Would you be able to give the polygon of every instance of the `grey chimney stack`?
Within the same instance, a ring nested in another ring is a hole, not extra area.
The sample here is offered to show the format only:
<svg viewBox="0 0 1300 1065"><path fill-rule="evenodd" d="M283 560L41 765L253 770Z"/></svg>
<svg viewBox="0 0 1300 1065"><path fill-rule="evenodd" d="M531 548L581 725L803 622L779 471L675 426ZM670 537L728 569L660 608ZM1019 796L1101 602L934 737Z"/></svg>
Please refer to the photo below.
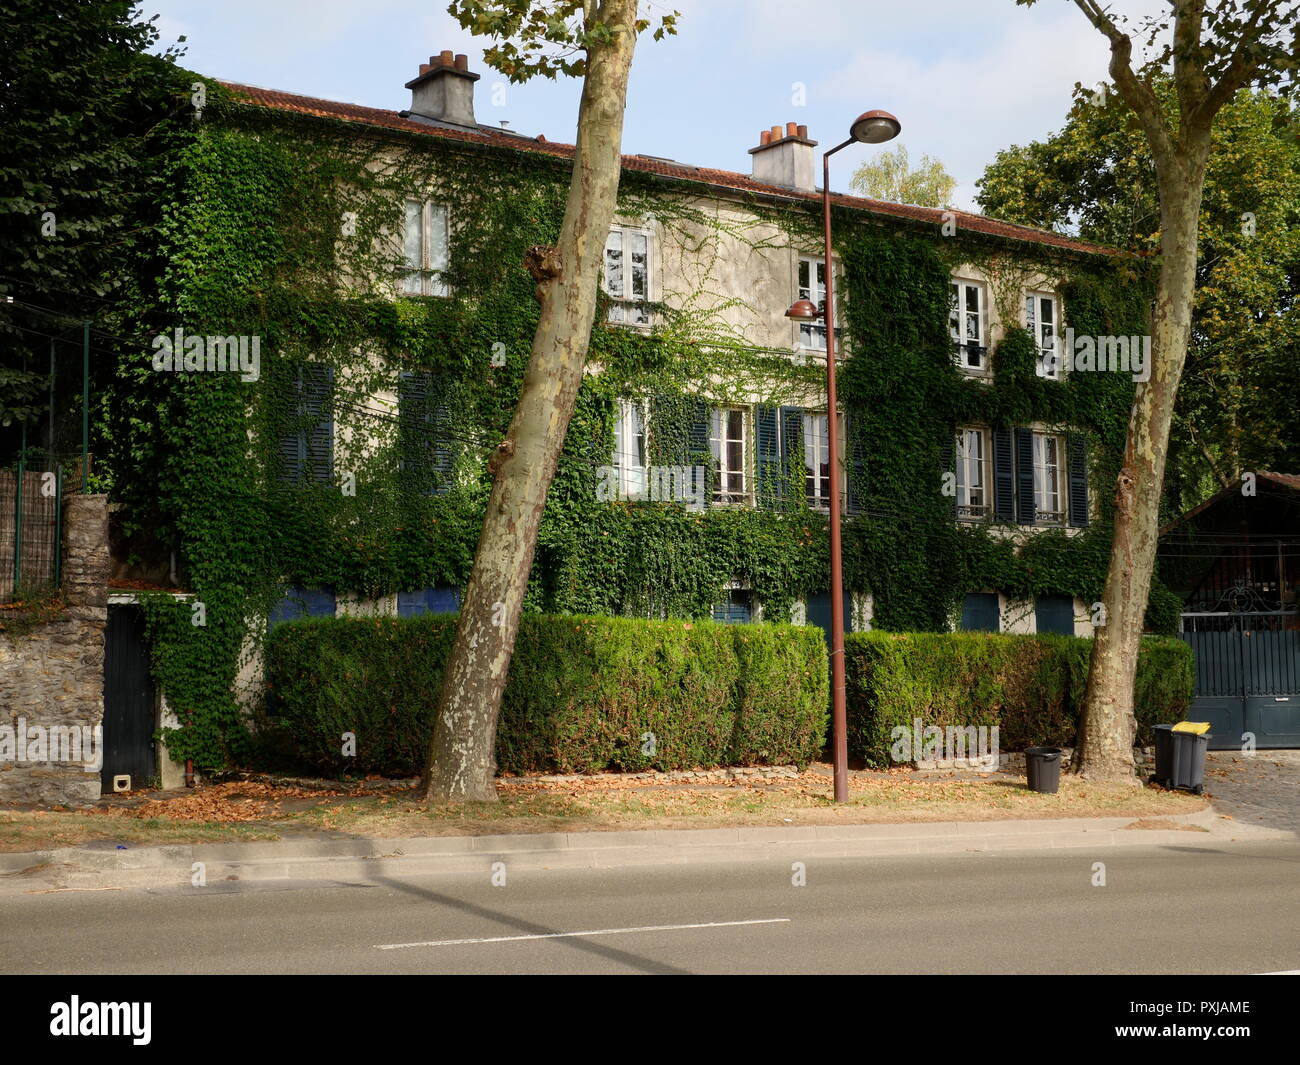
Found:
<svg viewBox="0 0 1300 1065"><path fill-rule="evenodd" d="M437 56L432 56L427 64L421 63L419 76L405 84L412 92L412 106L405 115L417 121L452 125L477 129L474 113L474 84L481 75L469 72L467 55L461 54L453 55L452 50L444 50Z"/></svg>
<svg viewBox="0 0 1300 1065"><path fill-rule="evenodd" d="M815 191L815 148L818 142L809 139L807 126L789 122L785 127L775 126L761 133L759 146L748 150L753 157L752 177L756 182L804 191Z"/></svg>

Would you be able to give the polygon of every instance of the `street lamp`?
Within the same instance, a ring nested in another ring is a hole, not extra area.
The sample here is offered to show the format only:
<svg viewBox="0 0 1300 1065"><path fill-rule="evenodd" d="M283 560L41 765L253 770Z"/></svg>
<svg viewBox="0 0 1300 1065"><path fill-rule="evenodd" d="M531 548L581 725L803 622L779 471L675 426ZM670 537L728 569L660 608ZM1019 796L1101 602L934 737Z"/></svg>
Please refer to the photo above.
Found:
<svg viewBox="0 0 1300 1065"><path fill-rule="evenodd" d="M786 317L800 321L825 320L826 350L828 446L834 478L829 523L830 545L832 734L835 802L845 802L848 797L842 558L838 467L839 455L835 358L834 287L829 179L829 157L854 142L877 144L893 139L902 129L897 118L885 111L873 110L860 115L852 124L849 138L823 154L823 190L822 194L826 296L822 310L811 300L799 299L786 310ZM809 280L815 290L815 276Z"/></svg>

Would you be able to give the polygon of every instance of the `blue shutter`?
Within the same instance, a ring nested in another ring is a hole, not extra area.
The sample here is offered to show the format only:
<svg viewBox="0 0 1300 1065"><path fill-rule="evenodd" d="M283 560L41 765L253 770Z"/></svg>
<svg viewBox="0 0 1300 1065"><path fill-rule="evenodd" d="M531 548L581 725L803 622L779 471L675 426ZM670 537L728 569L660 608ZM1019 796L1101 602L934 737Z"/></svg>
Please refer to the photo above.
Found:
<svg viewBox="0 0 1300 1065"><path fill-rule="evenodd" d="M1000 614L998 596L993 593L971 593L966 596L962 606L961 631L979 631L998 632L1000 628Z"/></svg>
<svg viewBox="0 0 1300 1065"><path fill-rule="evenodd" d="M718 472L713 461L710 446L710 421L711 409L707 402L697 399L693 403L687 442L688 452L685 463L680 463L688 467L701 466L706 470L704 490L707 504L712 502L718 481Z"/></svg>
<svg viewBox="0 0 1300 1065"><path fill-rule="evenodd" d="M333 384L333 368L317 363L307 363L302 367L301 386L301 414L310 421L305 431L305 476L311 483L328 484L332 480L333 461L334 427L332 412Z"/></svg>
<svg viewBox="0 0 1300 1065"><path fill-rule="evenodd" d="M1060 596L1041 596L1036 599L1035 609L1036 631L1040 633L1053 633L1067 635L1074 635L1074 603L1072 597Z"/></svg>
<svg viewBox="0 0 1300 1065"><path fill-rule="evenodd" d="M398 593L398 616L403 617L412 617L427 614L441 614L458 612L460 607L461 589L456 587L430 586L416 591Z"/></svg>
<svg viewBox="0 0 1300 1065"><path fill-rule="evenodd" d="M1087 444L1086 437L1081 434L1069 434L1067 441L1068 454L1069 512L1069 519L1071 527L1082 528L1087 527L1089 523L1088 478Z"/></svg>
<svg viewBox="0 0 1300 1065"><path fill-rule="evenodd" d="M831 635L831 602L829 592L820 592L808 595L806 609L806 624L817 626L823 630L829 647ZM843 594L844 626L846 633L853 632L851 594L845 590Z"/></svg>
<svg viewBox="0 0 1300 1065"><path fill-rule="evenodd" d="M946 435L940 443L940 461L941 477L940 482L941 490L945 480L941 474L955 473L955 429L950 427ZM955 490L951 497L944 497L948 502L948 508L953 516L957 515L958 502Z"/></svg>
<svg viewBox="0 0 1300 1065"><path fill-rule="evenodd" d="M993 433L993 455L995 499L995 515L998 520L1010 522L1015 520L1015 493L1013 440L1011 431L1006 429L995 429Z"/></svg>
<svg viewBox="0 0 1300 1065"><path fill-rule="evenodd" d="M1014 432L1015 436L1016 468L1016 521L1023 525L1033 525L1036 521L1036 514L1034 493L1033 446L1033 432L1026 428L1016 428Z"/></svg>
<svg viewBox="0 0 1300 1065"><path fill-rule="evenodd" d="M844 418L845 482L845 511L850 515L859 514L863 509L867 492L865 462L865 447L862 441L858 420L846 412ZM837 460L832 463L832 504L838 505L839 472Z"/></svg>
<svg viewBox="0 0 1300 1065"><path fill-rule="evenodd" d="M444 403L433 404L429 411L428 424L430 431L433 435L432 448L432 462L434 478L433 494L446 494L452 486L453 464L453 455L451 447L451 415L449 406Z"/></svg>
<svg viewBox="0 0 1300 1065"><path fill-rule="evenodd" d="M268 621L270 626L305 617L333 617L336 613L336 595L331 589L309 588L296 585L286 589L279 603L271 610Z"/></svg>
<svg viewBox="0 0 1300 1065"><path fill-rule="evenodd" d="M775 407L759 405L755 413L755 441L757 488L757 497L760 506L772 508L783 498L784 471L780 448L778 411Z"/></svg>

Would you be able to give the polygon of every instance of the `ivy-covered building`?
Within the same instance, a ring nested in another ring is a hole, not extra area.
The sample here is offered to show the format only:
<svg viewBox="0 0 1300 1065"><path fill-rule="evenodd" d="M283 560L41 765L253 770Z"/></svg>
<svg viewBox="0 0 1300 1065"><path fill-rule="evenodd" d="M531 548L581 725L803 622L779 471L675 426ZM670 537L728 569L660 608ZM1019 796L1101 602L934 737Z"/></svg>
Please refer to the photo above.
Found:
<svg viewBox="0 0 1300 1065"><path fill-rule="evenodd" d="M844 455L827 455L823 328L784 317L792 300L825 296L814 147L806 128L793 123L761 133L748 174L706 169L647 155L625 155L618 216L607 238L602 303L591 341L590 364L543 523L526 610L827 623L827 508L844 507L845 576L854 628L1091 632L1109 553L1109 497L1123 447L1134 374L1060 356L1088 339L1111 351L1148 333L1149 277L1141 264L1071 238L967 214L833 195ZM205 609L203 626L193 624L192 605L149 603L156 675L170 701L190 714L172 752L210 760L238 711L230 691L260 697L255 638L267 619L334 613L412 614L453 609L469 571L488 487L487 456L510 422L538 313L525 253L554 239L563 213L572 147L475 121L475 73L448 52L419 67L407 110L388 111L215 82L173 167L154 302L141 313L141 333L166 338L125 375L147 418L123 419L120 497L130 515L118 548L119 574L143 573L161 544L177 552L180 582ZM1149 621L1170 631L1178 601L1157 584Z"/></svg>

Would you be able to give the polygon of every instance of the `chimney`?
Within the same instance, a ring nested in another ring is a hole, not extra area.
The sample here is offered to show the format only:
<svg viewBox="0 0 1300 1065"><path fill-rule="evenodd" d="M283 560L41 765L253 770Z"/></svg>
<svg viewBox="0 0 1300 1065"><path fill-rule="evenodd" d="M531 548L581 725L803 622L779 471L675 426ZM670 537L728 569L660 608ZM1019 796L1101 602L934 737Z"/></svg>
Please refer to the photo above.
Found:
<svg viewBox="0 0 1300 1065"><path fill-rule="evenodd" d="M789 122L784 127L776 126L761 132L759 145L748 152L753 156L753 177L756 182L805 191L815 191L814 149L818 143L809 139L807 126Z"/></svg>
<svg viewBox="0 0 1300 1065"><path fill-rule="evenodd" d="M412 102L410 110L401 114L417 121L477 128L473 107L474 85L481 75L469 72L467 55L461 54L453 55L452 50L444 50L439 55L430 57L428 64L421 63L419 75L405 86L412 91Z"/></svg>

